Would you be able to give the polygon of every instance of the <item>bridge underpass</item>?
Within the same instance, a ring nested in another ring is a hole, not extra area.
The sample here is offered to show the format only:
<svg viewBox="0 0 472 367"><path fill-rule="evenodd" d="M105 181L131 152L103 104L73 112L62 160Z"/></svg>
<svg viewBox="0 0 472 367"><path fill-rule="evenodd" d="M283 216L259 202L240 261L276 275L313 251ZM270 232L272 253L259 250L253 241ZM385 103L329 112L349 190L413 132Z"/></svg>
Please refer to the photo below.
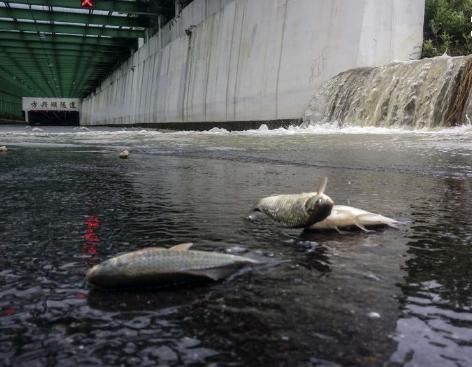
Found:
<svg viewBox="0 0 472 367"><path fill-rule="evenodd" d="M140 1L110 0L92 0L93 8L87 9L81 7L81 0L15 0L13 1L0 1L0 119L22 119L22 97L51 98L81 98L88 95L98 85L137 48L139 42L143 42L174 16L177 9L190 1L162 0ZM41 116L48 112L41 111Z"/></svg>

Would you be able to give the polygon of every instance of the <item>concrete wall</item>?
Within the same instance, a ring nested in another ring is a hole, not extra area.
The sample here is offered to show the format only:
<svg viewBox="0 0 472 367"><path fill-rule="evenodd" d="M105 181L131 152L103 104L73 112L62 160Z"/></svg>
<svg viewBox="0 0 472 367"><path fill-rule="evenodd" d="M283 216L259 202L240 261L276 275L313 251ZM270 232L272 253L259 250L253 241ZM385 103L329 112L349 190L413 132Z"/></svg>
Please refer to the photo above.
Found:
<svg viewBox="0 0 472 367"><path fill-rule="evenodd" d="M106 80L94 93L82 101L82 124L132 124L137 123L237 121L291 119L301 117L317 87L324 81L342 71L358 66L372 66L384 64L394 60L405 60L419 58L421 49L425 0L196 0L187 7L157 35L152 38ZM184 31L192 27L190 36Z"/></svg>

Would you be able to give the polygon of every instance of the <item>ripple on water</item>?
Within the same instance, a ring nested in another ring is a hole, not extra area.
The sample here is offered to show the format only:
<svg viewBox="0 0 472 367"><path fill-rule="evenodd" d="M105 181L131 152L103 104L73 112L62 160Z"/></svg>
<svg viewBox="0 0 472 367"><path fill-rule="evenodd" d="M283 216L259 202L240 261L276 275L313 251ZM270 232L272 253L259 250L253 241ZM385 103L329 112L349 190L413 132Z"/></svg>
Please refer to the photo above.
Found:
<svg viewBox="0 0 472 367"><path fill-rule="evenodd" d="M46 137L0 127L1 140L12 147L12 154L0 156L1 193L0 220L0 364L8 366L57 365L61 366L146 365L279 365L296 366L337 365L377 366L386 364L425 365L471 365L471 235L471 165L468 161L470 133L444 132L372 131L326 127L236 132L225 131L165 133L148 130L97 129L81 130L45 127ZM101 293L88 289L83 277L89 267L115 255L149 246L170 246L183 242L194 242L196 249L265 256L276 264L249 271L219 284L184 289L143 292ZM398 230L386 229L368 233L306 233L277 226L265 219L245 220L257 199L268 195L313 190L321 176L329 176L328 192L337 203L352 205L409 222ZM124 163L114 154L122 147L130 148L130 159Z"/></svg>

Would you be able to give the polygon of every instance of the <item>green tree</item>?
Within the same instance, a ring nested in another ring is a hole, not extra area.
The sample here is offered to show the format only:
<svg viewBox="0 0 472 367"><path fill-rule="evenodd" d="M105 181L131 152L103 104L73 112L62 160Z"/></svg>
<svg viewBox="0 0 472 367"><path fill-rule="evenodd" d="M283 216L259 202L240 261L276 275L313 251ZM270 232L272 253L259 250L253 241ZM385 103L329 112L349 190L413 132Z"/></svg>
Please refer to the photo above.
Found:
<svg viewBox="0 0 472 367"><path fill-rule="evenodd" d="M470 33L472 29L471 17L472 15L472 0L426 0L426 7L424 37L423 52L423 57L431 57L441 55L445 53L454 56L472 54L472 38Z"/></svg>

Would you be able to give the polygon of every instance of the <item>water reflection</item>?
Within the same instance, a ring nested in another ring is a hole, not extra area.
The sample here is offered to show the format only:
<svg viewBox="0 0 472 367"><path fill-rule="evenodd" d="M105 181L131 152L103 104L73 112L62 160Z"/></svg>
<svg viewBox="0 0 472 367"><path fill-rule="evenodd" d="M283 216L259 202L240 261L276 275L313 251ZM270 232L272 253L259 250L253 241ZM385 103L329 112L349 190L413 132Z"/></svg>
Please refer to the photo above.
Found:
<svg viewBox="0 0 472 367"><path fill-rule="evenodd" d="M85 366L118 365L232 365L251 366L272 365L301 366L332 365L373 366L423 363L433 365L470 364L471 266L471 183L465 180L472 171L465 157L455 159L456 139L424 138L413 135L384 136L350 135L308 135L269 137L239 135L171 134L95 130L42 136L7 135L15 154L0 158L0 174L2 178L2 204L0 208L0 314L0 364L8 366L35 365ZM224 252L238 247L280 263L275 267L255 270L213 286L153 292L98 293L87 288L83 276L88 267L111 256L149 246L170 246L182 242L194 242L197 249ZM323 175L329 177L328 193L339 204L351 205L412 222L398 230L386 229L367 234L307 233L263 223L252 223L243 219L258 199L268 195L312 189ZM119 160L115 153L124 144L134 151L127 161ZM460 151L467 153L465 141Z"/></svg>
<svg viewBox="0 0 472 367"><path fill-rule="evenodd" d="M435 188L436 196L428 198L414 206L414 214L415 220L412 226L408 253L410 257L405 264L407 275L402 286L403 293L402 302L402 316L397 323L396 339L400 343L391 360L409 366L421 365L468 366L472 360L472 298L472 260L471 236L472 226L468 218L468 214L472 208L470 199L472 188L470 182L453 179L446 179Z"/></svg>
<svg viewBox="0 0 472 367"><path fill-rule="evenodd" d="M84 257L88 257L87 267L91 267L98 263L98 253L97 246L100 242L100 238L97 231L99 230L100 226L100 218L96 215L89 215L84 221L85 228L84 241L82 247L82 253Z"/></svg>
<svg viewBox="0 0 472 367"><path fill-rule="evenodd" d="M210 296L211 286L201 284L196 286L192 285L176 287L168 289L114 291L106 291L92 290L88 293L87 302L90 307L96 309L115 312L118 311L149 311L164 312L171 311L184 306L191 306L198 303L203 302Z"/></svg>

